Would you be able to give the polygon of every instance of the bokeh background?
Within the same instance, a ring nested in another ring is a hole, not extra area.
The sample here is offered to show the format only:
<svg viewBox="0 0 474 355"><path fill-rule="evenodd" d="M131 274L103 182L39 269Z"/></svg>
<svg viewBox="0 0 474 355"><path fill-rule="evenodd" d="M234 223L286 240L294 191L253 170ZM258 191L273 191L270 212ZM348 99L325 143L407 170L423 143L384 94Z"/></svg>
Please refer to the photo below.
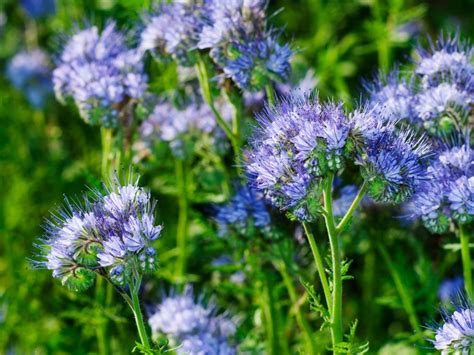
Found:
<svg viewBox="0 0 474 355"><path fill-rule="evenodd" d="M77 195L87 186L99 185L101 151L99 130L83 123L74 107L61 106L52 96L47 97L39 108L33 107L24 93L15 88L6 75L7 63L19 51L39 46L49 53L53 64L64 36L85 23L103 24L111 17L123 28L136 28L142 13L151 6L152 1L130 0L56 0L54 8L37 17L30 5L36 1L1 0L0 5L0 304L0 353L23 354L81 354L96 351L95 327L105 319L112 325L112 341L117 352L128 353L133 346L135 332L129 311L118 299L105 309L94 302L94 290L79 294L67 290L51 277L50 272L32 269L29 260L35 256L34 240L42 233L41 226L50 209L62 201L63 194ZM325 0L270 0L271 24L285 27L284 36L299 50L293 65L295 75L303 76L308 69L313 70L317 81L316 87L324 98L345 99L350 105L362 96L362 79L372 77L379 69L387 70L399 61L408 61L418 40L425 42L428 35L458 31L467 39L474 36L474 1L463 0L410 1L406 0ZM456 255L442 250L453 236L432 236L416 225L405 226L391 209L362 211L360 224L351 231L344 247L349 257L354 260L351 271L358 281L346 283L346 313L349 318L359 317L358 337L370 340L371 353L397 354L426 353L429 343L413 339L410 325L397 289L397 280L409 288L420 326L437 319L437 289L442 278L459 274L461 269ZM172 281L172 270L167 265L167 252L173 245L177 214L176 191L165 183L174 177L165 153L153 159L138 169L142 176L142 184L148 186L159 201L158 216L166 225L160 245L162 267L148 287L154 291ZM206 221L209 206L197 198L193 203L191 265L209 264L204 255L219 255L218 247L209 241L215 230ZM235 303L232 286L224 284L214 290L219 296L221 306L231 308ZM217 284L215 271L205 267L203 272L190 280L212 289L213 282ZM163 73L152 78L151 87L158 92L172 89L173 81ZM399 274L393 275L386 268L387 257ZM387 256L382 250L391 250Z"/></svg>

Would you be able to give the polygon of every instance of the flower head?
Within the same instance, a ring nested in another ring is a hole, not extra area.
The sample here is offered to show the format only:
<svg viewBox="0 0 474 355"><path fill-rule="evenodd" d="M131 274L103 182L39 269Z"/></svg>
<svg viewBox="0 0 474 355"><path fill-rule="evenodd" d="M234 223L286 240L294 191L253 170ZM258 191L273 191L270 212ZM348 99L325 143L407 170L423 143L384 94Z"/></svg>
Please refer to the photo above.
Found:
<svg viewBox="0 0 474 355"><path fill-rule="evenodd" d="M451 354L456 353L465 354L469 354L474 344L474 312L471 307L461 307L451 314L445 314L443 317L444 324L438 326L435 330L436 333L435 338L432 342L435 348L441 352L441 354Z"/></svg>
<svg viewBox="0 0 474 355"><path fill-rule="evenodd" d="M22 91L26 96L31 105L38 108L43 106L52 92L51 76L50 63L47 54L40 50L36 49L31 51L22 51L16 54L10 61L7 66L6 74L8 78L17 89Z"/></svg>
<svg viewBox="0 0 474 355"><path fill-rule="evenodd" d="M247 235L250 234L257 228L264 230L269 228L270 222L270 215L263 197L251 187L247 186L242 186L229 203L218 207L216 217L220 236L224 236L231 230L235 230L239 233Z"/></svg>
<svg viewBox="0 0 474 355"><path fill-rule="evenodd" d="M460 298L461 298L463 294L464 284L464 280L462 276L452 278L443 280L439 287L438 292L438 296L440 300L444 303L452 303L456 302Z"/></svg>
<svg viewBox="0 0 474 355"><path fill-rule="evenodd" d="M61 279L62 283L76 290L83 290L91 285L96 274L108 273L109 277L120 286L125 286L131 279L134 272L145 273L155 270L157 266L156 252L150 243L159 237L161 230L161 226L156 226L154 218L154 205L149 194L135 183L122 186L115 180L104 196L96 191L93 199L86 198L83 204L66 202L65 207L52 217L46 225L46 234L39 247L42 252L44 259L36 264L53 271L53 276Z"/></svg>
<svg viewBox="0 0 474 355"><path fill-rule="evenodd" d="M163 334L168 337L172 344L177 346L182 345L177 351L181 354L235 354L235 349L231 346L229 338L235 334L236 328L235 324L224 314L216 315L217 311L216 305L211 301L204 305L201 297L196 301L191 287L187 286L185 290L182 294L177 294L173 292L164 298L160 304L156 306L150 314L149 320L149 324L154 334Z"/></svg>
<svg viewBox="0 0 474 355"><path fill-rule="evenodd" d="M83 119L90 124L98 124L113 128L118 125L120 112L127 104L131 100L140 98L145 91L147 78L143 68L142 57L140 51L127 47L124 34L117 30L115 23L110 22L101 33L95 26L80 31L70 38L63 51L57 67L53 73L54 89L59 100L72 99L78 107Z"/></svg>

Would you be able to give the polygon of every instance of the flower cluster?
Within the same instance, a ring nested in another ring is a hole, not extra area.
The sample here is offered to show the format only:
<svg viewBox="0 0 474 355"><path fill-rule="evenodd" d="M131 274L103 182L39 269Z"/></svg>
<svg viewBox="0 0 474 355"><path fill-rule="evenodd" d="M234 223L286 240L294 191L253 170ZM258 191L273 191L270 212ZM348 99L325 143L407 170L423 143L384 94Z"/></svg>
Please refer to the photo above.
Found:
<svg viewBox="0 0 474 355"><path fill-rule="evenodd" d="M95 125L99 124L108 127L113 127L117 126L123 109L134 99L139 99L143 94L146 88L147 77L144 72L141 51L127 47L125 35L117 30L115 23L110 22L100 34L96 26L85 29L72 36L65 47L61 56L57 67L53 73L53 80L55 92L58 99L62 101L68 98L72 98L85 121Z"/></svg>
<svg viewBox="0 0 474 355"><path fill-rule="evenodd" d="M202 139L206 138L210 140L210 145L218 145L226 141L224 133L217 124L215 116L209 107L204 104L190 103L180 109L167 102L164 102L157 105L151 114L142 124L140 128L141 142L149 148L153 143L157 139L169 142L171 148L174 154L179 157L186 155L185 143L194 138ZM218 104L219 111L221 112L223 119L229 122L232 118L233 113L231 105L227 103Z"/></svg>
<svg viewBox="0 0 474 355"><path fill-rule="evenodd" d="M210 49L210 55L214 62L222 68L225 76L232 79L239 88L252 91L258 91L272 80L276 81L287 80L291 68L289 61L293 53L288 44L280 45L278 41L278 31L270 31L266 29L265 13L267 1L263 0L237 0L225 2L215 0L209 3L210 14L207 23L201 31L198 45L199 49Z"/></svg>
<svg viewBox="0 0 474 355"><path fill-rule="evenodd" d="M252 235L256 228L264 230L269 228L270 224L270 215L263 197L251 187L247 186L242 186L237 192L230 202L217 208L216 219L218 226L218 232L220 236L226 236L232 230L236 230L238 234L248 235Z"/></svg>
<svg viewBox="0 0 474 355"><path fill-rule="evenodd" d="M415 217L420 217L427 228L436 233L441 233L446 231L449 227L451 220L455 220L458 224L465 224L471 222L474 218L474 151L469 144L469 140L467 137L465 143L441 150L436 159L429 168L427 178L419 192L414 197L412 204L412 215Z"/></svg>
<svg viewBox="0 0 474 355"><path fill-rule="evenodd" d="M225 314L217 315L217 307L212 301L205 305L200 297L197 301L194 299L192 288L188 286L182 294L177 294L173 292L164 298L160 304L155 307L151 313L148 321L154 335L165 335L170 341L172 346L177 346L176 350L178 354L205 354L228 355L234 354L237 352L230 342L230 338L234 336L236 329L234 322L228 318Z"/></svg>
<svg viewBox="0 0 474 355"><path fill-rule="evenodd" d="M189 55L189 51L196 47L200 31L203 25L202 16L203 7L196 4L188 3L177 3L161 4L157 11L146 17L146 25L141 35L140 49L144 51L150 50L154 53L170 55L182 65L192 64Z"/></svg>
<svg viewBox="0 0 474 355"><path fill-rule="evenodd" d="M61 279L62 283L70 288L78 291L86 289L93 283L96 273L109 278L119 286L125 286L130 283L134 276L153 271L157 268L156 249L150 244L159 237L162 227L155 225L154 208L155 204L151 199L150 194L135 184L121 185L115 180L112 187L103 195L96 191L92 199L86 198L84 204L66 202L65 207L52 217L46 225L46 236L42 239L39 247L45 260L38 262L39 266L45 267L53 271L53 276Z"/></svg>
<svg viewBox="0 0 474 355"><path fill-rule="evenodd" d="M443 316L445 323L436 328L436 334L435 338L432 342L435 348L441 352L441 354L470 354L471 350L474 345L474 310L470 307L461 307L452 314L448 314Z"/></svg>
<svg viewBox="0 0 474 355"><path fill-rule="evenodd" d="M451 37L441 38L427 50L420 47L417 52L419 58L415 63L415 69L404 78L397 69L386 77L381 77L374 83L367 85L370 105L381 107L388 117L394 120L400 120L407 119L412 122L420 124L431 134L440 135L461 129L466 123L473 111L474 95L474 48L470 45L461 41L457 35Z"/></svg>
<svg viewBox="0 0 474 355"><path fill-rule="evenodd" d="M424 176L424 165L429 149L424 139L416 139L413 133L407 129L397 130L390 121L384 120L379 110L359 110L349 115L344 112L342 105L333 103L321 104L316 97L307 95L303 97L290 96L283 99L273 107L268 107L257 117L260 125L253 137L248 155L247 169L257 189L264 192L265 196L277 207L289 211L298 219L310 220L321 212L320 197L324 178L330 173L336 173L344 168L349 157L361 166L362 172L369 185L369 193L375 200L385 202L401 202L413 193L417 188Z"/></svg>
<svg viewBox="0 0 474 355"><path fill-rule="evenodd" d="M38 49L30 51L22 51L16 54L10 61L7 66L6 74L9 79L16 88L24 93L31 105L37 108L43 107L47 99L52 94L51 74L50 65L48 57L43 51Z"/></svg>

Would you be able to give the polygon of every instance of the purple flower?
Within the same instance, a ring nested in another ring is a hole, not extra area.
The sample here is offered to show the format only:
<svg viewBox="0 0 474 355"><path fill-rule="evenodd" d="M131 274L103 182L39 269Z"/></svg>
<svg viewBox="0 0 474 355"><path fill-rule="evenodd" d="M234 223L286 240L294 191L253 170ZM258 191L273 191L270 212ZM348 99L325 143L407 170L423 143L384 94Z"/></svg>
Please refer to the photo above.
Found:
<svg viewBox="0 0 474 355"><path fill-rule="evenodd" d="M16 88L24 93L31 105L37 108L42 108L52 93L51 72L49 59L46 53L39 49L29 51L22 51L16 54L9 62L7 66L6 73L7 77Z"/></svg>
<svg viewBox="0 0 474 355"><path fill-rule="evenodd" d="M110 22L99 35L99 29L94 26L79 32L70 38L64 49L57 66L53 73L53 82L57 98L61 101L70 98L75 102L84 120L91 124L99 124L109 127L117 127L121 109L131 100L140 98L145 93L147 77L143 69L142 57L139 51L128 47L123 33L117 31L115 23Z"/></svg>
<svg viewBox="0 0 474 355"><path fill-rule="evenodd" d="M23 8L30 17L35 18L40 18L49 15L54 14L56 10L55 0L21 0L21 4Z"/></svg>
<svg viewBox="0 0 474 355"><path fill-rule="evenodd" d="M252 188L247 186L242 186L237 192L230 202L217 208L216 220L217 222L220 236L225 236L231 230L235 230L239 233L244 234L252 233L255 227L264 230L269 228L270 222L270 216L268 209L262 196Z"/></svg>
<svg viewBox="0 0 474 355"><path fill-rule="evenodd" d="M464 281L463 277L459 276L457 277L443 280L443 281L439 287L438 294L439 299L444 303L454 303L458 301L461 296L462 298L464 286Z"/></svg>
<svg viewBox="0 0 474 355"><path fill-rule="evenodd" d="M462 354L469 354L471 349L472 349L474 336L474 311L469 307L461 307L453 313L444 315L443 318L444 323L435 329L436 333L435 338L432 342L435 348L443 354L459 353Z"/></svg>

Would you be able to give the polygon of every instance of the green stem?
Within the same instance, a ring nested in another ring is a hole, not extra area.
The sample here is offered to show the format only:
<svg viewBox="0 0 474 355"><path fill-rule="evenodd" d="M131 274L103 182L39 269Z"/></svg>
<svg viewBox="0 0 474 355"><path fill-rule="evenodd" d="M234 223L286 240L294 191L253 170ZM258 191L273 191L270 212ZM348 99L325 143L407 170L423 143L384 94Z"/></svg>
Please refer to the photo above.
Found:
<svg viewBox="0 0 474 355"><path fill-rule="evenodd" d="M267 99L269 106L274 106L276 101L275 98L274 90L271 84L267 84L265 87L265 88Z"/></svg>
<svg viewBox="0 0 474 355"><path fill-rule="evenodd" d="M337 234L341 233L351 219L353 214L366 194L368 187L368 182L366 179L362 185L359 190L358 193L355 198L352 202L351 205L342 219L337 226L336 229Z"/></svg>
<svg viewBox="0 0 474 355"><path fill-rule="evenodd" d="M458 232L459 236L461 245L461 253L463 268L464 283L467 296L471 300L473 300L473 294L472 271L472 266L469 245L469 236L465 232L461 224L459 227Z"/></svg>
<svg viewBox="0 0 474 355"><path fill-rule="evenodd" d="M178 204L179 208L178 215L177 238L176 242L178 253L176 272L179 283L183 282L186 270L187 248L188 218L188 205L186 167L186 162L180 159L176 159L176 173L178 196Z"/></svg>
<svg viewBox="0 0 474 355"><path fill-rule="evenodd" d="M211 109L215 117L218 124L223 130L227 137L230 141L234 151L236 165L238 166L242 163L241 150L240 143L238 137L234 133L231 128L228 124L223 118L215 106L210 84L209 76L206 63L202 56L198 55L198 58L196 66L198 78L203 97L204 99Z"/></svg>
<svg viewBox="0 0 474 355"><path fill-rule="evenodd" d="M138 292L140 287L141 280L138 280L137 283L131 292L132 304L132 310L134 314L135 319L137 328L139 334L140 340L145 350L151 351L150 345L147 334L141 310L140 303L138 296Z"/></svg>
<svg viewBox="0 0 474 355"><path fill-rule="evenodd" d="M316 354L316 346L314 342L314 336L310 326L306 320L301 310L296 291L294 286L293 281L287 269L285 262L280 262L282 263L278 263L278 269L282 276L290 298L291 302L293 306L296 319L300 328L304 333L307 354Z"/></svg>
<svg viewBox="0 0 474 355"><path fill-rule="evenodd" d="M311 231L310 227L307 222L302 222L302 224L312 251L315 262L322 286L328 309L331 309L332 305L331 294L329 284L326 275L322 258L316 243L314 236Z"/></svg>
<svg viewBox="0 0 474 355"><path fill-rule="evenodd" d="M332 189L334 174L329 174L326 182L326 186L323 192L324 200L325 212L324 216L331 249L332 272L333 280L332 305L331 316L331 331L333 347L333 351L337 351L335 349L336 345L342 341L343 337L342 310L342 282L341 259L341 253L338 233L335 226L332 205Z"/></svg>
<svg viewBox="0 0 474 355"><path fill-rule="evenodd" d="M107 179L110 177L112 162L112 152L113 134L112 129L108 128L101 127L102 154L101 171L103 179Z"/></svg>
<svg viewBox="0 0 474 355"><path fill-rule="evenodd" d="M402 278L396 267L391 259L389 254L381 243L377 243L377 246L389 270L402 303L404 308L408 315L409 321L411 326L415 332L419 332L419 322L416 313L412 298L411 297L412 291L407 289L407 288L402 280Z"/></svg>

